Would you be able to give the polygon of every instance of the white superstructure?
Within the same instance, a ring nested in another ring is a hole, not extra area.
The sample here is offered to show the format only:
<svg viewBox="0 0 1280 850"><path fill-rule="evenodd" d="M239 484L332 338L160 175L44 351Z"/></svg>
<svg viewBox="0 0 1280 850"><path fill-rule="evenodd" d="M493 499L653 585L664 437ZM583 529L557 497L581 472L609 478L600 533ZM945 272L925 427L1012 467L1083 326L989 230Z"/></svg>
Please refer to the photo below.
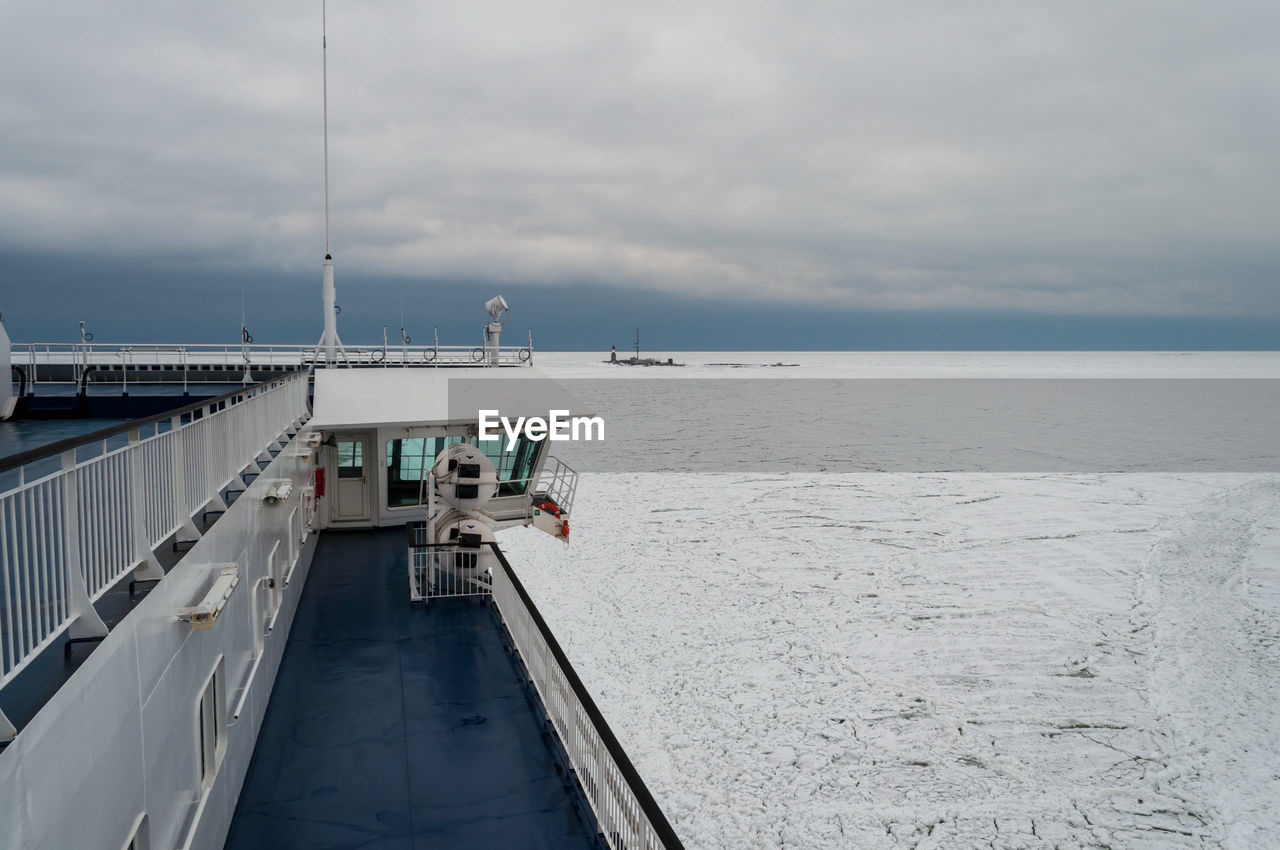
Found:
<svg viewBox="0 0 1280 850"><path fill-rule="evenodd" d="M16 401L10 376L12 366L10 349L11 343L7 333L4 328L1 313L0 315L0 420L7 420L12 414Z"/></svg>

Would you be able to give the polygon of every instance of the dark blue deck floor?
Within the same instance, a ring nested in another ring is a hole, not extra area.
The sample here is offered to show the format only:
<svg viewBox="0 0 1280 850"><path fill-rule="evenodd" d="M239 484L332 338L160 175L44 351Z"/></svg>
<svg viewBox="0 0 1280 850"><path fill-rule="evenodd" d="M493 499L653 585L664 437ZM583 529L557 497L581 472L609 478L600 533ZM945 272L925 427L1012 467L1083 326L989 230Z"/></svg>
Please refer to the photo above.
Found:
<svg viewBox="0 0 1280 850"><path fill-rule="evenodd" d="M480 600L433 601L427 609L409 606L404 531L326 533L320 541L226 845L233 850L265 848L595 848L593 831L585 825L573 787L562 775L488 604Z"/></svg>

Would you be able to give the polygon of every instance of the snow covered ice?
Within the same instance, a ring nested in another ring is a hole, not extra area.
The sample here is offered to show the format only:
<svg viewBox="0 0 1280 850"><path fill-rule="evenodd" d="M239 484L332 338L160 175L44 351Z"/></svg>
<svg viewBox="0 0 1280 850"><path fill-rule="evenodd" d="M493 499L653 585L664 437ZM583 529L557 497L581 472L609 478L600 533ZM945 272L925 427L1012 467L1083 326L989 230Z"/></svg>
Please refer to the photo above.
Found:
<svg viewBox="0 0 1280 850"><path fill-rule="evenodd" d="M1280 840L1280 529L1280 476L1269 474L734 473L719 474L599 473L582 476L569 548L526 529L506 533L502 545L632 759L688 847L1271 847ZM1061 356L1049 369L1163 369L1153 355ZM1235 355L1235 361L1205 356L1190 369L1275 376L1276 355ZM1000 370L1026 364L1012 355L932 355L937 362ZM547 372L584 376L595 366L588 357L563 355ZM849 367L869 364L871 355L823 355Z"/></svg>

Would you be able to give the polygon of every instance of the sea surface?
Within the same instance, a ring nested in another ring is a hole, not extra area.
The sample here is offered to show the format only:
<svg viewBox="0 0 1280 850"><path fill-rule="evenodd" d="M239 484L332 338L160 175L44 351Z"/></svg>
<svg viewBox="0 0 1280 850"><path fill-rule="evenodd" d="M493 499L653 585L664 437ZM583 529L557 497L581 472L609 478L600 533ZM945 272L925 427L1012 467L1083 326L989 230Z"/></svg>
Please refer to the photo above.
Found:
<svg viewBox="0 0 1280 850"><path fill-rule="evenodd" d="M27 420L0 422L0 458L123 423L129 420L116 418ZM173 408L185 406L191 399L183 397L181 385L165 385L149 384L131 391L134 396L173 396ZM64 385L40 385L40 395L72 395L75 388ZM90 386L91 395L118 395L120 388L107 385ZM210 385L201 385L200 389L216 394L236 389L235 385Z"/></svg>
<svg viewBox="0 0 1280 850"><path fill-rule="evenodd" d="M556 453L579 472L675 471L976 472L1280 472L1280 445L1274 425L1280 421L1280 355L1273 353L1153 353L719 352L685 352L668 355L679 367L614 365L597 355L559 353L539 356L536 364L605 421L606 440L557 445Z"/></svg>
<svg viewBox="0 0 1280 850"><path fill-rule="evenodd" d="M529 528L503 532L502 546L686 846L716 848L1052 848L1256 848L1280 842L1280 508L1274 392L1280 361L1277 353L653 353L684 367L615 367L583 353L538 355L537 365L601 411L607 422L604 445L558 444L582 469L567 547ZM962 425L963 441L939 452L934 444ZM876 417L897 398L912 416Z"/></svg>
<svg viewBox="0 0 1280 850"><path fill-rule="evenodd" d="M126 420L114 419L66 419L64 420L37 420L0 422L0 457L11 455L112 426L121 424Z"/></svg>

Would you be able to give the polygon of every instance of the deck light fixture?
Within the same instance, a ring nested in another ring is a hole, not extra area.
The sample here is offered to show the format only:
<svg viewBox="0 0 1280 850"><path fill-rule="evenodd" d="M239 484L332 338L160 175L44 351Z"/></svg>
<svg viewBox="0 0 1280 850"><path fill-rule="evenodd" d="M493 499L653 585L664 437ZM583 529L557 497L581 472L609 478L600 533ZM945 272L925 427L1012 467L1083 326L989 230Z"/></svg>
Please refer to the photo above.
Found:
<svg viewBox="0 0 1280 850"><path fill-rule="evenodd" d="M503 323L505 319L504 313L509 313L509 307L503 296L499 295L488 300L484 305L486 310L494 322Z"/></svg>
<svg viewBox="0 0 1280 850"><path fill-rule="evenodd" d="M223 610L240 581L239 568L238 563L211 565L221 570L201 601L194 607L177 610L177 619L190 623L193 628L199 630L207 629L213 626L218 616Z"/></svg>

